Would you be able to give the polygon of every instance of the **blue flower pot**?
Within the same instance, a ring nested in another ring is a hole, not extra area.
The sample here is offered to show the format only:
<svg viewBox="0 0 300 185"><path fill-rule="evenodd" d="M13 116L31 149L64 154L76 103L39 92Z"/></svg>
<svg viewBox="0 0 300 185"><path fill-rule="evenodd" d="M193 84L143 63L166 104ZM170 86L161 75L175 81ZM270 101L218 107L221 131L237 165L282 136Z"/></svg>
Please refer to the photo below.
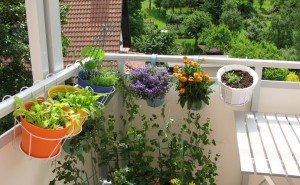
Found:
<svg viewBox="0 0 300 185"><path fill-rule="evenodd" d="M153 107L158 107L162 105L164 103L165 99L163 98L156 98L152 100L151 99L147 99L146 101L148 106Z"/></svg>
<svg viewBox="0 0 300 185"><path fill-rule="evenodd" d="M111 92L112 93L114 86L105 87L99 86L94 85L89 83L82 79L83 77L84 71L82 70L81 69L78 73L78 85L83 88L87 87L88 86L92 88L94 92L94 93L99 94L99 93L106 94L107 94L107 96L101 97L96 101L101 102L104 103L109 96Z"/></svg>

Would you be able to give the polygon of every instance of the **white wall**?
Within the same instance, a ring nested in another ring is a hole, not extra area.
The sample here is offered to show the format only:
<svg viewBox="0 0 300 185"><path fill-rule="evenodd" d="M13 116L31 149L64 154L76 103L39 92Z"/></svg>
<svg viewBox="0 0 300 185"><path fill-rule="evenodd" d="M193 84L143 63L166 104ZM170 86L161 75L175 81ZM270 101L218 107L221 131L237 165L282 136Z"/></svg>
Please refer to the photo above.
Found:
<svg viewBox="0 0 300 185"><path fill-rule="evenodd" d="M211 97L210 105L201 110L202 119L210 118L210 123L213 130L211 137L215 139L217 144L213 151L221 155L217 163L219 176L217 178L217 185L237 185L241 184L241 177L235 127L234 112L236 110L250 111L250 104L240 107L234 107L223 103L218 94L219 89L217 84L212 86L215 91ZM51 161L43 161L34 159L30 159L19 150L18 142L15 142L13 146L12 142L8 144L0 150L0 184L7 185L47 185L53 177L52 170ZM299 90L262 88L259 109L259 111L299 114L299 109L300 101ZM186 114L187 110L181 108L179 104L177 104L178 93L173 88L168 94L166 101L166 116L178 120L182 119ZM117 93L106 108L106 113L117 113L122 111L122 103L121 98ZM143 107L141 111L143 113L150 114L154 113L158 115L160 114L160 109L148 107L145 101L141 100L140 102ZM258 181L261 177L255 177L250 179L251 184ZM87 161L86 169L91 171L91 163ZM62 159L64 155L60 155L57 159Z"/></svg>

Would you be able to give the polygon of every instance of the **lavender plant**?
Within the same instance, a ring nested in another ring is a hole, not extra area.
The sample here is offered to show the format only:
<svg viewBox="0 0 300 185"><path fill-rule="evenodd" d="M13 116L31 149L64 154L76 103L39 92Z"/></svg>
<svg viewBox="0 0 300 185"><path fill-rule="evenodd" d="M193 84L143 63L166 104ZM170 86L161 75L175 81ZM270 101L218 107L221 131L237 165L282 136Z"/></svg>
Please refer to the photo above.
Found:
<svg viewBox="0 0 300 185"><path fill-rule="evenodd" d="M170 80L168 76L168 72L166 68L164 67L158 67L149 65L144 67L131 70L131 72L129 80L129 90L132 91L135 96L135 97L147 100L148 99L153 100L156 98L163 98L169 90L171 86Z"/></svg>

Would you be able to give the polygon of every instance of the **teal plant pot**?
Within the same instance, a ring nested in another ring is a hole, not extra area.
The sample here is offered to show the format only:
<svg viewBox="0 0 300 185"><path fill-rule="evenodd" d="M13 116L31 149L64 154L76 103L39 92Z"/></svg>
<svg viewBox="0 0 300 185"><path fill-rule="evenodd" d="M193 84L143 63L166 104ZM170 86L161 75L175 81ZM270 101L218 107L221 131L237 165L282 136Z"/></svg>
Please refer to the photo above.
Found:
<svg viewBox="0 0 300 185"><path fill-rule="evenodd" d="M198 103L193 102L191 107L190 110L197 111L203 109L205 106L205 104L202 100L200 104Z"/></svg>
<svg viewBox="0 0 300 185"><path fill-rule="evenodd" d="M148 99L146 101L148 106L152 107L156 108L154 107L159 107L160 106L165 102L165 98L156 98L152 100Z"/></svg>

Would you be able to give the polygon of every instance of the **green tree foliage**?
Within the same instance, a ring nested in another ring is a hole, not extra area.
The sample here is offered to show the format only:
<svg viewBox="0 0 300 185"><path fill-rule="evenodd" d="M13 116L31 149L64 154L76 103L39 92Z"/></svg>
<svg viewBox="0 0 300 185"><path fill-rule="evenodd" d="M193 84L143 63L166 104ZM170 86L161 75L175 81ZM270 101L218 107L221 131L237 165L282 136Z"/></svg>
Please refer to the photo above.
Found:
<svg viewBox="0 0 300 185"><path fill-rule="evenodd" d="M246 31L246 33L245 33L247 37L248 38L252 41L260 42L261 40L265 39L267 34L266 35L267 29L266 31L267 26L265 22L261 21L259 18L255 17L249 19L246 19L244 22L244 28Z"/></svg>
<svg viewBox="0 0 300 185"><path fill-rule="evenodd" d="M26 20L24 1L22 0L17 0L13 1L7 0L2 0L0 3L0 35L1 33L0 41L0 58L8 59L9 58L14 58L14 60L20 61L21 59L25 59L25 61L29 61L29 53L28 40Z"/></svg>
<svg viewBox="0 0 300 185"><path fill-rule="evenodd" d="M242 17L240 12L237 7L237 3L236 3L232 0L228 0L223 4L222 9L223 11L220 18L220 23L227 25L230 30L233 31L240 31L242 28L242 21L243 17Z"/></svg>
<svg viewBox="0 0 300 185"><path fill-rule="evenodd" d="M300 11L296 9L296 0L289 0L285 1L279 2L276 1L273 6L274 6L274 14L272 15L270 28L269 32L270 40L271 41L279 48L285 48L293 46L293 32L294 26L296 22L295 21L294 12Z"/></svg>
<svg viewBox="0 0 300 185"><path fill-rule="evenodd" d="M219 24L219 20L222 13L222 6L224 2L224 0L205 0L203 6L202 6L205 11L210 13L210 14L212 18L212 22L216 25L217 25Z"/></svg>
<svg viewBox="0 0 300 185"><path fill-rule="evenodd" d="M206 12L202 11L196 11L192 14L188 16L183 20L183 24L185 32L188 33L189 33L194 37L195 41L195 46L199 45L198 44L198 40L199 36L198 36L204 29L209 27L211 24L211 19L210 15Z"/></svg>
<svg viewBox="0 0 300 185"><path fill-rule="evenodd" d="M146 34L140 37L138 37L134 38L134 42L132 48L134 51L141 52L148 54L156 53L157 54L176 54L175 38L174 34L169 32L163 32L155 27L157 26L154 26L146 28Z"/></svg>
<svg viewBox="0 0 300 185"><path fill-rule="evenodd" d="M201 35L200 39L205 43L206 48L211 48L215 47L221 49L221 51L225 52L229 50L230 48L230 43L232 38L232 34L231 32L226 25L222 24L218 26L214 26L211 28L205 29Z"/></svg>
<svg viewBox="0 0 300 185"><path fill-rule="evenodd" d="M141 11L142 7L142 2L145 0L128 0L128 5L129 21L129 25L130 33L132 37L139 36L144 33L144 19Z"/></svg>
<svg viewBox="0 0 300 185"><path fill-rule="evenodd" d="M296 54L296 59L300 61L300 11L295 11L295 23L294 27L295 25L294 32L294 41L295 39L294 46ZM298 1L296 7L297 10L300 10L300 1Z"/></svg>
<svg viewBox="0 0 300 185"><path fill-rule="evenodd" d="M246 58L246 57L254 59L281 59L281 57L278 49L273 44L263 40L260 42L251 41L246 37L244 32L241 32L237 37L237 38L232 39L231 46L229 53L232 57L242 58Z"/></svg>
<svg viewBox="0 0 300 185"><path fill-rule="evenodd" d="M196 11L194 10L198 10L201 5L203 4L203 0L185 0L185 5L190 8L190 9Z"/></svg>

